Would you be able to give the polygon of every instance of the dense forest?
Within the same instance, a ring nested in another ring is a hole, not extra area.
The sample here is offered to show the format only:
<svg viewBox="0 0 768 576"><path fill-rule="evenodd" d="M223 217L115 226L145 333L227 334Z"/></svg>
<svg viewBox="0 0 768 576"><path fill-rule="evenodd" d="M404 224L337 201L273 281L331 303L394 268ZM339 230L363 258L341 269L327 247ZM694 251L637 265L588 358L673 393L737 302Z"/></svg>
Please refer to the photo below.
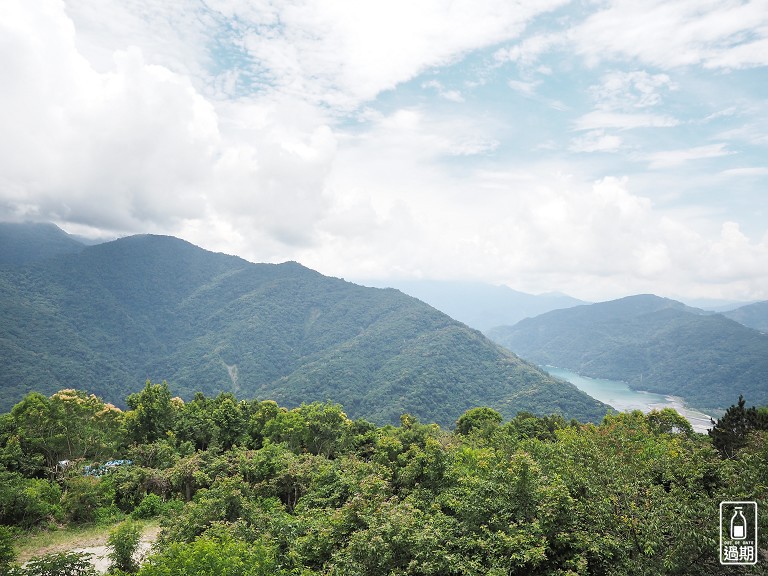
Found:
<svg viewBox="0 0 768 576"><path fill-rule="evenodd" d="M651 295L638 295L607 302L552 311L537 317L524 320L513 326L494 329L488 333L492 339L524 358L542 365L551 365L575 371L586 376L624 381L634 389L683 397L689 406L706 411L721 411L729 406L735 396L742 394L760 404L768 403L768 335L720 315L689 307L676 301Z"/></svg>
<svg viewBox="0 0 768 576"><path fill-rule="evenodd" d="M758 503L760 531L768 535L768 408L747 408L743 398L729 409L708 435L697 434L675 411L611 414L598 425L523 412L506 421L498 411L483 407L468 409L449 430L403 413L398 425L376 426L364 420L348 418L340 405L315 402L287 410L271 400L239 400L228 392L210 398L198 392L188 403L172 395L167 385L148 382L142 390L127 397L125 412L84 391L62 390L49 397L31 392L0 419L0 571L17 576L91 574L81 554L54 554L35 559L22 568L14 563L14 545L31 533L69 524L101 523L113 529L114 573L137 572L142 576L199 575L247 576L262 575L600 575L719 574L718 507L722 500L753 500ZM131 561L130 543L135 541L134 519L159 517L163 529L151 556L139 567ZM766 550L761 550L758 565L734 568L727 574L765 574Z"/></svg>
<svg viewBox="0 0 768 576"><path fill-rule="evenodd" d="M312 400L343 403L348 414L381 424L396 423L403 412L450 427L465 410L477 405L490 405L509 419L520 409L546 414L555 412L585 421L600 421L607 408L572 385L555 379L447 315L396 290L369 288L326 276L295 263L253 264L237 257L213 253L176 238L147 235L128 237L62 254L56 250L73 248L65 233L24 228L5 230L17 243L0 247L0 264L4 251L30 259L0 267L0 410L8 410L31 389L48 395L87 382L91 392L124 409L124 398L146 379L167 380L174 394L190 401L197 390L211 396L228 391L238 396L270 398L290 408Z"/></svg>

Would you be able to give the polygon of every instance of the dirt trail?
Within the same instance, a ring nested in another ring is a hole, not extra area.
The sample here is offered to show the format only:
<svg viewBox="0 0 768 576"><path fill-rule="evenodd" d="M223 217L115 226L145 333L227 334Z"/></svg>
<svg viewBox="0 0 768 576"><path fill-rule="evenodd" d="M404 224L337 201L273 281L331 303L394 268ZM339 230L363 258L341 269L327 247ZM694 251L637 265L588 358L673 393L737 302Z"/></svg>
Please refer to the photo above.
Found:
<svg viewBox="0 0 768 576"><path fill-rule="evenodd" d="M91 559L92 563L100 573L105 573L111 564L108 556L109 550L106 544L108 533L101 534L103 535L78 537L67 543L53 545L35 551L35 556L56 552L69 552L88 553L93 555ZM160 527L152 525L144 528L137 553L137 560L144 559L160 533ZM29 558L19 558L24 562Z"/></svg>

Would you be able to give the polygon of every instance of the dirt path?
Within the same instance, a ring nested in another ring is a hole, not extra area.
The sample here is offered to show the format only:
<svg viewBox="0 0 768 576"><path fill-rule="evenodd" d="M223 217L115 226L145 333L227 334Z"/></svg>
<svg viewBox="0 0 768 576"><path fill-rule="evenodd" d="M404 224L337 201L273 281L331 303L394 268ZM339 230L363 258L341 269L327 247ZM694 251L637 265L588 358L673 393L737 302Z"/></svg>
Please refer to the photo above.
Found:
<svg viewBox="0 0 768 576"><path fill-rule="evenodd" d="M59 543L35 550L34 555L38 556L56 552L80 552L92 554L91 562L99 572L105 573L111 564L108 556L109 550L106 544L108 531L98 535L77 536L65 543ZM137 553L137 560L145 558L160 532L160 526L151 525L144 528ZM18 559L23 562L30 559L21 557Z"/></svg>

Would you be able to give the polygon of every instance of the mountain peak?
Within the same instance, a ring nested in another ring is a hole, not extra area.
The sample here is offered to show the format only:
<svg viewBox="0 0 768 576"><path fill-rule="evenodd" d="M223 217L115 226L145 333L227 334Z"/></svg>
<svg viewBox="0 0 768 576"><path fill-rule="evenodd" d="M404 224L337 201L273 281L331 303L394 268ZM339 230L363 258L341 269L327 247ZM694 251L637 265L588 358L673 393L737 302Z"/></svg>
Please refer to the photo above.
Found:
<svg viewBox="0 0 768 576"><path fill-rule="evenodd" d="M0 227L0 266L20 266L57 257L66 254L78 253L85 246L53 223L31 222L16 223L12 222L1 222Z"/></svg>
<svg viewBox="0 0 768 576"><path fill-rule="evenodd" d="M512 418L520 409L540 414L558 412L567 417L595 421L602 418L608 408L572 386L556 380L434 308L394 290L368 288L324 276L297 263L253 264L239 258L206 251L176 237L141 235L117 239L37 266L14 270L15 277L1 280L0 311L8 321L0 323L0 352L4 369L0 374L0 406L9 406L33 389L49 394L61 388L86 387L116 405L148 379L167 380L175 394L190 398L197 390L211 396L225 391L248 397L270 398L289 406L317 400L341 403L349 415L383 423L397 421L403 412L450 427L467 408L485 404Z"/></svg>

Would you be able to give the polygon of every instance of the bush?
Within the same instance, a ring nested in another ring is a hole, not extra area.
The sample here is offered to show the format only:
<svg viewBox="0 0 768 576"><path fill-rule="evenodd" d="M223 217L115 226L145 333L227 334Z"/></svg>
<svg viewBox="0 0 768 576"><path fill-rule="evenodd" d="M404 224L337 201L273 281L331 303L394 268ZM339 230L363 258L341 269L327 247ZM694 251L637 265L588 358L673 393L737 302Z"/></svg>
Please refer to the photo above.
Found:
<svg viewBox="0 0 768 576"><path fill-rule="evenodd" d="M0 574L4 574L9 568L15 559L16 556L14 548L13 533L11 528L0 525Z"/></svg>
<svg viewBox="0 0 768 576"><path fill-rule="evenodd" d="M135 557L140 542L141 534L141 530L137 524L131 520L127 520L111 531L107 541L107 545L111 550L108 555L112 563L110 571L119 570L125 572L137 572L138 566Z"/></svg>
<svg viewBox="0 0 768 576"><path fill-rule="evenodd" d="M95 524L102 526L112 526L118 522L123 521L126 517L125 513L116 505L114 503L107 506L103 506L96 509L94 514Z"/></svg>
<svg viewBox="0 0 768 576"><path fill-rule="evenodd" d="M62 495L58 485L43 479L30 479L24 478L18 474L1 471L0 476L0 524L16 525L26 529L40 524L50 517L60 514L59 502Z"/></svg>
<svg viewBox="0 0 768 576"><path fill-rule="evenodd" d="M186 576L208 576L213 574L231 576L280 576L286 573L278 566L273 548L259 542L247 543L224 534L216 536L203 536L190 543L173 543L160 554L152 557L151 561L143 566L139 576L166 576L178 574Z"/></svg>
<svg viewBox="0 0 768 576"><path fill-rule="evenodd" d="M162 513L165 508L165 504L159 496L155 494L147 494L130 515L132 519L146 519L154 517Z"/></svg>
<svg viewBox="0 0 768 576"><path fill-rule="evenodd" d="M111 498L105 492L105 486L100 479L88 476L78 476L67 479L66 490L62 498L62 505L66 517L69 521L77 523L87 523L96 521L96 512L100 507L111 504Z"/></svg>
<svg viewBox="0 0 768 576"><path fill-rule="evenodd" d="M83 553L64 552L62 553L53 553L31 559L24 567L13 568L9 571L10 576L98 576L98 573L90 562L91 554Z"/></svg>

